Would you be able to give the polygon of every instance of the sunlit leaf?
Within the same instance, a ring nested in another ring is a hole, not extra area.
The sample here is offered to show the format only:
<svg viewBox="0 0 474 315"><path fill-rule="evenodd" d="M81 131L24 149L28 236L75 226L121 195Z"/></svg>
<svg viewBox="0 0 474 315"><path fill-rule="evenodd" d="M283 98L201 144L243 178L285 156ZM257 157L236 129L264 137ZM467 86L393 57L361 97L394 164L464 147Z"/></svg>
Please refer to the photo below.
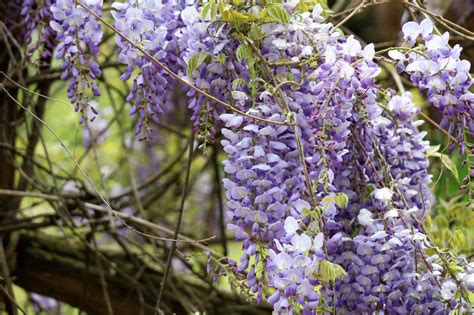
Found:
<svg viewBox="0 0 474 315"><path fill-rule="evenodd" d="M190 58L188 62L188 76L191 77L193 71L199 67L206 59L211 58L211 55L207 53L205 53L199 52L201 53L197 53Z"/></svg>
<svg viewBox="0 0 474 315"><path fill-rule="evenodd" d="M286 24L290 22L290 17L288 13L283 7L281 4L277 4L268 8L268 14L272 19L274 22L278 22Z"/></svg>
<svg viewBox="0 0 474 315"><path fill-rule="evenodd" d="M319 267L319 279L322 281L334 281L343 277L347 274L346 272L340 265L332 263L327 260L324 260L320 262Z"/></svg>

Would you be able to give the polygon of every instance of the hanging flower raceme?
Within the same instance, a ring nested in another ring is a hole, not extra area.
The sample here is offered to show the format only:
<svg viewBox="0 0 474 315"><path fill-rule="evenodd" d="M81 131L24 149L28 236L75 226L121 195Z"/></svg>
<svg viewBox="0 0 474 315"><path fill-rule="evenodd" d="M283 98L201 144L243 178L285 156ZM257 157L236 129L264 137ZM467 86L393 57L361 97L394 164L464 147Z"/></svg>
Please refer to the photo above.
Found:
<svg viewBox="0 0 474 315"><path fill-rule="evenodd" d="M227 100L232 99L230 92L232 89L232 81L238 77L231 71L236 70L242 75L246 69L241 65L237 65L225 56L233 54L236 48L236 41L231 39L226 31L226 27L213 26L207 19L201 21L201 14L193 7L188 7L180 14L186 18L186 26L180 39L180 46L183 53L182 57L188 66L188 73L184 73L189 81L194 83L197 87L221 100ZM215 132L214 127L215 123L219 122L218 115L223 112L221 106L214 103L204 96L191 89L186 92L189 98L188 106L192 111L191 121L193 122L194 128L203 138L211 138Z"/></svg>
<svg viewBox="0 0 474 315"><path fill-rule="evenodd" d="M115 2L111 5L115 10L112 14L115 20L114 25L119 31L135 44L135 47L116 34L116 41L119 48L119 61L127 65L127 70L121 75L121 80L129 80L133 75L133 83L131 91L126 100L132 104L130 115L139 114L139 120L135 130L137 135L144 131L145 138L152 138L152 129L149 125L150 120L159 123L159 117L163 112L163 107L172 108L171 102L175 85L175 80L159 66L154 63L136 48L139 46L176 73L181 73L182 65L177 45L177 41L181 34L181 30L184 26L179 13L185 6L184 1L172 1L166 2L146 0L139 1L129 0L122 2ZM134 69L138 69L135 74Z"/></svg>
<svg viewBox="0 0 474 315"><path fill-rule="evenodd" d="M49 24L52 14L50 10L51 5L56 1L52 0L45 0L41 2L34 0L13 0L7 2L7 7L6 12L8 12L4 22L8 30L15 40L12 44L24 46L26 49L26 56L30 58L30 63L32 58L33 52L39 51L40 66L45 66L45 60L49 66L49 60L55 47L52 42L55 35ZM39 40L36 40L35 31L38 31Z"/></svg>
<svg viewBox="0 0 474 315"><path fill-rule="evenodd" d="M298 156L295 136L290 127L279 127L260 122L253 122L234 114L222 116L232 131L224 130L224 149L230 155L224 166L229 175L225 182L232 223L229 228L243 244L245 253L236 272L247 272L247 285L261 298L260 291L268 278L268 286L275 289L267 299L278 313L302 312L311 315L325 302L347 312L369 313L386 310L400 314L425 310L441 314L452 305L446 304L440 292L443 280L439 274L433 274L425 253L428 243L419 222L423 220L430 203L428 164L425 155L428 144L417 129L420 122L413 120L417 110L409 93L399 96L389 95L374 83L380 69L373 60L375 54L373 44L364 47L352 36L344 36L333 31L331 25L322 23L318 5L312 15L303 14L302 23L270 24L264 27L265 36L262 40L261 54L274 68L273 78L288 78L289 72L294 83L280 86L281 95L277 91L258 93L259 100L264 103L248 113L282 121L285 108L296 114L299 130L297 134L302 140L303 157ZM324 277L323 270L328 263L340 264L348 274L333 285ZM307 169L315 199L309 198L304 176L304 164ZM269 156L289 163L293 167L281 169L281 163L268 165ZM384 107L378 98L387 95L389 102ZM297 191L299 210L290 196ZM281 184L284 180L293 182L290 190ZM345 195L349 199L347 204L335 201ZM320 210L324 224L321 230L321 217L310 214ZM256 186L263 181L267 184L262 188ZM259 261L265 261L264 266L258 268ZM288 59L298 66L288 65ZM277 203L273 194L278 191ZM325 237L329 239L325 251ZM264 248L270 249L267 256ZM249 97L242 99L249 103Z"/></svg>
<svg viewBox="0 0 474 315"><path fill-rule="evenodd" d="M307 198L304 170L298 151L297 143L291 127L272 125L243 118L233 114L225 114L221 116L228 128L221 130L226 138L222 143L229 159L224 162L224 169L229 175L224 181L229 209L229 216L233 223L227 227L236 234L236 239L243 242L244 253L237 271L242 272L248 270L247 285L253 292L257 292L257 300L262 301L262 291L269 286L276 289L269 299L277 311L291 310L293 305L298 304L307 309L316 309L319 297L314 288L319 284L316 271L318 264L325 256L322 250L324 237L318 230L318 222L305 220L307 211L311 208ZM276 121L285 121L285 116L274 103L272 97L264 94L261 99L262 103L247 113Z"/></svg>
<svg viewBox="0 0 474 315"><path fill-rule="evenodd" d="M75 111L79 111L82 113L81 122L87 117L88 108L92 111L93 115L97 115L97 109L89 104L89 94L96 96L100 95L99 87L93 82L102 73L99 65L93 58L99 54L99 45L102 39L102 27L99 21L90 13L84 8L76 4L74 0L57 0L50 8L52 15L50 25L56 35L57 49L56 58L65 60L62 66L64 70L61 79L65 79L70 78L67 90L68 97L75 106ZM82 2L95 13L100 15L102 11L102 0L88 0Z"/></svg>
<svg viewBox="0 0 474 315"><path fill-rule="evenodd" d="M444 304L440 293L442 278L432 272L433 266L426 256L427 238L417 226L429 205L429 191L428 184L432 181L427 171L428 162L424 156L429 144L423 140L424 133L417 132L418 122L413 121L413 117L418 111L411 99L411 94L407 93L401 96L392 96L386 107L386 113L381 112L368 122L372 126L369 136L370 144L361 149L364 153L358 157L359 163L358 168L360 176L364 176L365 187L378 187L387 181L392 183L392 187L380 187L369 193L360 193L353 198L348 210L340 212L338 219L345 228L332 236L328 243L328 251L334 262L342 265L349 275L336 283L334 295L337 309L343 312L371 313L381 311L388 311L392 314L421 313L444 314L451 305ZM351 182L362 182L355 175ZM396 122L388 118L394 117Z"/></svg>
<svg viewBox="0 0 474 315"><path fill-rule="evenodd" d="M387 313L392 314L443 314L454 307L458 279L447 277L446 266L438 265L437 257L425 255L430 244L422 225L431 201L426 155L428 145L415 118L418 111L409 92L398 96L375 84L381 69L374 61L375 51L372 44L363 47L355 37L344 35L324 20L322 6L316 5L313 11L294 14L299 4L293 1L270 5L266 8L225 5L218 8L194 6L184 0L126 0L112 3L114 26L122 34L116 36L120 62L127 66L120 80L134 80L127 100L131 105L130 114L138 114L136 133L152 138L151 122L159 122L160 115L174 106L176 93L186 95L195 130L207 139L222 123L223 147L226 154L224 186L228 203L229 230L242 242L243 253L238 264L229 259L229 269L258 301L268 300L279 314L315 314L333 307L340 313L355 314ZM460 46L448 47L448 34L434 35L431 22L426 20L419 24L410 21L402 28L408 47L390 51L389 55L398 62L397 69L409 74L413 84L427 93L428 100L444 114L441 125L457 138L463 151L465 138L473 132L473 98L468 62L460 59ZM57 58L64 59L62 79L70 78L68 96L79 111L96 110L87 99L91 91L97 97L100 92L94 80L102 73L94 58L98 55L103 33L99 21L73 0L51 0L50 11L29 15L34 1L25 0L22 15L27 24L26 38L41 20L51 18L50 27L58 41ZM142 48L172 71L200 89L246 113L244 117L210 103L209 97L182 85L137 48ZM100 16L103 0L83 0L84 4ZM472 269L460 275L467 287L472 287ZM417 40L423 41L423 46L414 46Z"/></svg>
<svg viewBox="0 0 474 315"><path fill-rule="evenodd" d="M409 45L402 50L391 50L388 55L396 61L398 71L408 73L413 84L422 90L426 92L429 102L440 110L443 116L440 124L441 128L447 128L448 132L454 136L460 144L461 152L465 151L465 139L474 135L474 94L469 91L473 81L469 75L470 63L466 60L461 60L460 55L462 48L457 44L451 48L449 44L449 32L439 35L433 34L433 23L428 18L419 24L415 22L408 22L402 28L405 41ZM455 142L450 145L450 152L455 148ZM421 41L422 45L416 46L417 40Z"/></svg>

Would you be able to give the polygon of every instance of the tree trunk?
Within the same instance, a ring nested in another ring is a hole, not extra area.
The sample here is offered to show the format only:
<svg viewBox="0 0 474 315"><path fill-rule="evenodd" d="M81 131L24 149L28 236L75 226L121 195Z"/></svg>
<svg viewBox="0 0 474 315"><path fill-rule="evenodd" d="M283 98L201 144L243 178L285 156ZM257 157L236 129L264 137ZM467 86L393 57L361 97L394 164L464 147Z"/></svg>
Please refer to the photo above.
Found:
<svg viewBox="0 0 474 315"><path fill-rule="evenodd" d="M18 243L16 262L13 274L15 283L28 291L49 296L79 308L90 314L108 314L103 297L99 271L94 262L94 254L88 251L87 247L71 240L53 238L49 235L39 234L22 234ZM145 282L150 281L158 288L163 275L158 267L151 263L145 263L137 269L131 262L132 258L124 255L122 251L102 251L100 253L113 262L114 266L103 262L103 266L110 300L115 315L148 314L153 314L156 301L156 295L146 288ZM163 304L175 314L186 314L190 312L183 303L183 299L191 302L199 298L201 306L194 304L195 310L209 314L271 314L271 307L267 305L251 305L232 293L219 291L213 288L207 283L193 276L175 275L174 284L178 292L168 289L164 292ZM140 259L137 255L134 259Z"/></svg>

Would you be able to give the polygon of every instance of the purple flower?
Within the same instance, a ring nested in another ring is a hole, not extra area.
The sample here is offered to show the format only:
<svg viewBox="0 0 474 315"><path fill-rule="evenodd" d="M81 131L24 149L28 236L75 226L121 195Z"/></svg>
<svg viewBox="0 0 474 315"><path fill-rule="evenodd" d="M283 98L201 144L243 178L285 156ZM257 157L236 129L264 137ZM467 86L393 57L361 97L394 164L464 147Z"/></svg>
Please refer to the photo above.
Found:
<svg viewBox="0 0 474 315"><path fill-rule="evenodd" d="M75 111L79 111L82 113L81 122L86 118L90 109L93 115L97 115L97 109L90 104L89 95L100 96L100 91L97 85L93 82L102 73L99 66L94 60L94 56L99 55L99 45L102 39L102 27L99 21L85 9L75 4L74 0L58 0L50 6L52 17L50 23L50 27L56 35L56 39L58 43L56 49L56 58L65 60L62 66L64 70L61 79L70 78L67 90L68 97L75 106ZM102 0L89 0L83 3L100 16L102 9Z"/></svg>
<svg viewBox="0 0 474 315"><path fill-rule="evenodd" d="M408 22L403 27L404 36L413 50L406 53L401 51L390 51L389 56L398 62L397 68L402 72L409 74L413 85L426 93L428 102L439 109L443 115L440 125L456 138L463 154L465 150L465 138L474 135L474 125L472 121L474 114L474 101L469 90L472 84L472 80L469 74L470 62L460 59L461 46L457 45L451 48L449 44L449 36L447 32L441 35L433 34L433 23L427 19L419 24L415 22ZM425 46L413 47L419 37ZM451 151L455 146L450 146Z"/></svg>

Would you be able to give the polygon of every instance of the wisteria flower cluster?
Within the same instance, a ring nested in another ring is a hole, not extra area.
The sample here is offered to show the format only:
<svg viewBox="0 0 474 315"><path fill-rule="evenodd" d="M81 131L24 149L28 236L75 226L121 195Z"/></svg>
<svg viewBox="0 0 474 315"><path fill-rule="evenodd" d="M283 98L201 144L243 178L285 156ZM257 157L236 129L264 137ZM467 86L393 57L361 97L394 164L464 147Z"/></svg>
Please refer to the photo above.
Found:
<svg viewBox="0 0 474 315"><path fill-rule="evenodd" d="M230 176L223 182L229 202L229 215L233 222L227 227L235 233L238 240L242 241L245 252L240 261L239 272L249 269L247 285L258 294L258 299L262 300L262 290L267 286L277 289L269 299L277 311L290 310L293 303L300 303L304 308L316 309L319 296L313 288L319 283L316 277L317 262L325 257L322 249L324 237L318 230L317 221L309 222L305 219L305 211L311 207L307 199L304 171L299 158L296 140L289 126L271 126L248 121L242 131L235 132L244 122L243 118L232 114L224 114L220 116L230 129L221 130L227 139L222 142L229 159L224 162L224 169ZM267 105L272 102L269 96L262 96L263 104L248 112L257 115L261 115L276 121L283 121L284 117L277 107ZM265 267L263 272L257 270Z"/></svg>
<svg viewBox="0 0 474 315"><path fill-rule="evenodd" d="M238 78L232 70L237 69L238 73L244 75L247 71L243 65L226 57L235 52L236 47L236 41L231 41L226 27L213 26L208 19L201 20L201 12L193 6L189 6L182 11L181 16L184 22L185 26L182 31L182 35L179 41L179 46L181 50L180 57L185 61L187 65L193 62L193 59L204 59L205 61L200 64L194 69L187 68L192 72L186 71L182 72L184 78L194 83L197 87L221 100L234 100L230 93L233 80ZM198 93L192 89L188 89L187 94L189 98L188 105L192 112L191 120L194 126L194 130L203 138L212 138L216 131L214 126L219 120L218 116L223 110L219 105L210 101L203 95ZM236 106L239 107L239 101L237 100Z"/></svg>
<svg viewBox="0 0 474 315"><path fill-rule="evenodd" d="M429 102L440 110L443 116L440 124L442 128L447 128L448 132L455 137L460 145L461 152L465 152L465 139L474 135L474 94L469 91L473 81L469 74L470 64L467 60L460 60L461 48L457 43L453 48L449 44L449 32L437 36L433 31L433 24L428 18L419 23L415 22L409 22L404 25L402 30L407 47L413 49L395 50L389 51L389 56L397 61L397 71L408 73L413 84L426 92ZM451 143L450 150L454 149L456 143ZM417 40L421 40L421 45L417 46Z"/></svg>
<svg viewBox="0 0 474 315"><path fill-rule="evenodd" d="M353 36L345 35L325 20L323 8L318 3L312 12L297 12L298 1L273 2L264 10L256 5L245 7L210 1L200 6L184 0L127 0L113 3L112 10L120 63L127 66L120 79L133 81L127 100L131 104L130 114L138 114L136 133L152 138L151 122L159 123L163 111L171 111L177 94L186 94L195 130L206 136L223 134L222 146L227 158L223 163L226 176L223 182L228 203L228 228L243 245L239 263L230 262L230 271L242 279L243 285L260 304L265 298L278 314L317 314L334 308L343 314L443 314L464 304L454 299L459 282L472 289L472 267L457 277L433 256L427 256L427 249L433 247L422 226L431 204L430 183L426 154L429 145L418 128L423 123L415 118L419 112L410 93L397 94L378 85L377 78L382 70L375 61L374 44L364 46ZM396 61L398 71L408 73L413 85L426 92L428 100L443 113L441 126L454 136L464 152L466 138L474 133L474 95L471 91L470 63L460 59L461 46L449 47L449 34L435 35L431 21L405 23L403 30L406 46L389 51L389 56ZM51 0L51 26L58 42L56 57L64 60L62 79L70 77L68 96L79 111L96 110L89 100L88 89L96 96L101 93L94 81L102 73L96 60L103 30L98 20L72 0ZM159 65L142 54L138 48L143 49L181 78L202 91L184 87ZM213 103L205 92L235 108L233 113ZM82 1L101 16L102 0Z"/></svg>
<svg viewBox="0 0 474 315"><path fill-rule="evenodd" d="M388 95L390 100L384 107L380 103L380 95L384 93L373 81L381 70L373 61L375 53L372 45L362 48L361 44L351 36L346 37L332 31L330 24L321 24L321 8L317 7L311 16L304 16L302 23L270 26L263 41L262 56L276 65L280 59L296 61L307 56L319 55L316 64L289 70L300 87L282 87L289 110L296 114L299 129L296 133L290 127L279 127L251 122L237 115L222 115L231 131L225 130L224 150L230 155L224 166L229 175L225 183L232 222L229 227L243 243L244 252L238 272L248 271L247 284L260 297L260 288L268 278L268 286L276 289L268 298L278 313L294 312L313 313L322 305L321 292L328 298L326 303L347 312L370 313L383 310L398 313L428 311L443 314L449 306L442 303L441 284L430 272L431 266L424 253L426 236L418 225L430 203L428 164L425 154L428 145L416 128L421 122L412 120L418 111L409 93L399 96ZM263 113L266 118L282 121L284 117L273 108L278 108L275 95L265 90L258 98L263 102L253 114ZM348 275L330 285L324 278L320 270L326 260L342 265ZM324 226L320 231L316 217L309 219L308 213L322 207ZM311 200L305 184L305 165L317 199ZM345 207L334 202L337 191L348 196L349 204ZM299 156L295 137L300 138L304 157ZM286 66L277 67L274 76L284 73ZM256 273L258 261L264 261L263 271ZM282 189L288 189L287 180L292 180L291 189L282 195ZM260 248L263 242L269 250L268 254ZM263 179L266 185L263 189L257 186ZM311 44L306 36L312 36ZM267 134L271 130L279 131Z"/></svg>
<svg viewBox="0 0 474 315"><path fill-rule="evenodd" d="M62 66L64 70L61 79L70 78L67 89L68 97L75 106L75 111L82 112L81 123L87 118L89 108L94 116L98 113L96 108L90 105L90 92L94 96L99 96L100 92L99 87L94 82L101 73L100 66L94 58L99 55L99 45L102 40L102 27L99 21L85 9L76 4L74 0L58 0L50 6L51 14L50 28L55 32L57 44L56 49L56 58L65 60ZM83 2L97 14L101 14L103 2L102 0L88 0Z"/></svg>
<svg viewBox="0 0 474 315"><path fill-rule="evenodd" d="M49 58L54 48L52 41L54 35L49 24L51 13L50 8L54 0L45 0L43 3L39 4L34 0L17 0L15 1L9 1L7 4L8 12L12 12L5 18L5 23L19 44L26 46L32 45L27 49L27 54L31 56L33 52L37 50L42 43L45 46L42 55L43 58ZM35 30L39 31L41 40L35 41L33 39L33 34Z"/></svg>
<svg viewBox="0 0 474 315"><path fill-rule="evenodd" d="M143 1L130 0L123 3L115 1L112 6L115 10L113 14L115 28L135 44L142 47L158 60L164 62L175 72L180 72L183 61L179 58L178 39L184 26L180 13L185 7L184 3L177 1L164 2L147 0ZM132 103L130 114L138 114L139 118L136 128L136 133L140 134L144 129L146 138L152 138L152 129L149 125L150 121L158 123L164 107L171 108L173 93L175 86L174 80L161 68L154 64L140 53L137 48L131 45L117 34L116 41L120 51L119 56L119 61L127 65L127 70L121 75L121 80L127 80L133 75L133 84L127 101ZM137 74L132 75L135 69L139 69Z"/></svg>
<svg viewBox="0 0 474 315"><path fill-rule="evenodd" d="M354 197L352 206L339 214L338 220L346 227L332 236L328 243L328 251L334 262L341 264L348 273L347 277L337 282L334 293L337 308L346 312L371 313L381 310L388 311L392 314L414 313L418 314L431 313L444 314L449 307L442 303L441 286L439 281L430 270L434 267L424 255L427 244L427 236L417 226L426 213L426 207L430 204L428 184L432 181L427 171L428 164L424 156L429 144L423 140L424 134L417 131L418 122L413 120L413 116L418 110L412 102L412 97L409 92L399 96L393 96L386 106L387 114L381 113L369 122L372 126L370 138L375 142L373 148L365 151L366 156L359 157L358 167L363 168L367 163L367 158L373 161L367 168L376 173L367 178L377 187L379 178L390 177L393 187L376 188L366 198ZM397 124L387 118L389 112L397 118ZM352 218L355 222L349 225L346 221Z"/></svg>

